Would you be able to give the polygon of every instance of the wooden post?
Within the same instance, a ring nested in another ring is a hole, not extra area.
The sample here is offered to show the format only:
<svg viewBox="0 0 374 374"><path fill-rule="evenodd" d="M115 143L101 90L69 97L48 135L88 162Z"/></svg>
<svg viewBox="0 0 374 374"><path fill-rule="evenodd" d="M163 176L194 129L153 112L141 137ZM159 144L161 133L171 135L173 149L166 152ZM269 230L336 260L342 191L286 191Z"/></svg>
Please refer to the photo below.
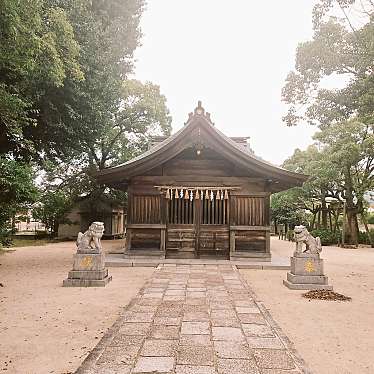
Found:
<svg viewBox="0 0 374 374"><path fill-rule="evenodd" d="M235 252L235 232L234 230L230 230L230 254Z"/></svg>
<svg viewBox="0 0 374 374"><path fill-rule="evenodd" d="M166 246L165 245L165 236L166 238L165 232L165 228L161 228L160 231L160 251L164 253L165 255L165 250Z"/></svg>
<svg viewBox="0 0 374 374"><path fill-rule="evenodd" d="M125 252L131 249L131 241L132 229L127 229L126 232L126 239Z"/></svg>
<svg viewBox="0 0 374 374"><path fill-rule="evenodd" d="M266 246L265 251L266 253L270 253L270 231L266 231Z"/></svg>
<svg viewBox="0 0 374 374"><path fill-rule="evenodd" d="M342 235L341 246L344 247L345 245L345 239L346 223L346 201L344 201L343 210L343 214L342 231Z"/></svg>

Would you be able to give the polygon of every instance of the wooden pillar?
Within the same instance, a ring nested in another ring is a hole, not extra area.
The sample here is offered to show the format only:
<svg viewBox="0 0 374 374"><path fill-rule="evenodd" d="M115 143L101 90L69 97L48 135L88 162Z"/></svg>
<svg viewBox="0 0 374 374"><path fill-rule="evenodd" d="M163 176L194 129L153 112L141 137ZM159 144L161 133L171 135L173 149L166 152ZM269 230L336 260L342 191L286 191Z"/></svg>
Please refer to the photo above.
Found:
<svg viewBox="0 0 374 374"><path fill-rule="evenodd" d="M235 252L235 230L230 230L230 254L234 252Z"/></svg>
<svg viewBox="0 0 374 374"><path fill-rule="evenodd" d="M127 229L126 232L126 237L125 252L131 249L131 243L132 229Z"/></svg>
<svg viewBox="0 0 374 374"><path fill-rule="evenodd" d="M166 246L165 243L166 236L166 232L165 228L161 228L160 231L160 251L164 253L165 253Z"/></svg>
<svg viewBox="0 0 374 374"><path fill-rule="evenodd" d="M270 253L270 231L266 231L266 242L265 251L266 253Z"/></svg>

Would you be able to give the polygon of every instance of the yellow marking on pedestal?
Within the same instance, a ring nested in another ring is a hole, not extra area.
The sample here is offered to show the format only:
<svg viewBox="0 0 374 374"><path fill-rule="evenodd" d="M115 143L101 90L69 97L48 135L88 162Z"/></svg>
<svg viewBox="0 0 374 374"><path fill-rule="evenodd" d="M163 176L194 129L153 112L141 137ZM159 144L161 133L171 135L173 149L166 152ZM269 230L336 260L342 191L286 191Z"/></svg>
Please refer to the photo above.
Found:
<svg viewBox="0 0 374 374"><path fill-rule="evenodd" d="M84 257L82 261L82 266L86 268L90 267L92 264L92 257L86 256L88 257Z"/></svg>
<svg viewBox="0 0 374 374"><path fill-rule="evenodd" d="M313 262L310 260L308 260L305 264L305 270L310 273L310 272L314 272L315 270Z"/></svg>

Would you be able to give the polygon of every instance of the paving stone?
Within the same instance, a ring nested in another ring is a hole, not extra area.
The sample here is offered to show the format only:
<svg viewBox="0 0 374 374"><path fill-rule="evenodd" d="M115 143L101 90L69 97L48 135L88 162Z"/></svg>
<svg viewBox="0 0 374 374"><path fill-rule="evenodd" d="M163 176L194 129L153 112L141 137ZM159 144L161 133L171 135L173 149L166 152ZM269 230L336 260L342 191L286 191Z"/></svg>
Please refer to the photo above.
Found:
<svg viewBox="0 0 374 374"><path fill-rule="evenodd" d="M248 344L250 348L255 348L276 349L285 349L284 345L282 343L278 337L272 337L274 338L268 337L251 337L247 336L246 339Z"/></svg>
<svg viewBox="0 0 374 374"><path fill-rule="evenodd" d="M237 358L248 359L253 358L253 350L249 349L248 344L244 343L237 343L233 344L233 342L221 341L214 341L214 349L217 356L221 358Z"/></svg>
<svg viewBox="0 0 374 374"><path fill-rule="evenodd" d="M180 317L172 317L156 316L153 321L155 325L175 326L179 326L181 324L182 320L182 318Z"/></svg>
<svg viewBox="0 0 374 374"><path fill-rule="evenodd" d="M275 337L274 333L268 325L248 324L244 324L243 322L242 327L245 335L248 336L270 337Z"/></svg>
<svg viewBox="0 0 374 374"><path fill-rule="evenodd" d="M166 301L175 301L184 302L186 298L184 297L186 296L164 296L163 300Z"/></svg>
<svg viewBox="0 0 374 374"><path fill-rule="evenodd" d="M188 265L159 266L150 281L146 282L141 292L133 300L126 312L120 318L118 329L110 339L101 341L104 346L103 352L99 357L95 356L101 351L93 351L94 358L92 366L84 373L91 374L138 374L142 373L177 374L301 374L301 370L297 369L294 359L275 332L267 323L267 317L263 315L253 298L251 292L230 265L224 266Z"/></svg>
<svg viewBox="0 0 374 374"><path fill-rule="evenodd" d="M218 359L217 361L218 373L221 374L260 374L259 370L258 370L254 360L232 359Z"/></svg>
<svg viewBox="0 0 374 374"><path fill-rule="evenodd" d="M151 324L149 323L138 323L126 322L121 325L121 326L118 332L118 334L125 335L130 335L137 336L146 335L148 332L150 328Z"/></svg>
<svg viewBox="0 0 374 374"><path fill-rule="evenodd" d="M159 293L149 292L151 293L144 293L142 297L145 299L161 299L164 295L165 294L161 292Z"/></svg>
<svg viewBox="0 0 374 374"><path fill-rule="evenodd" d="M210 332L209 328L210 328L209 322L182 322L181 333L182 334L184 335L189 334L209 334Z"/></svg>
<svg viewBox="0 0 374 374"><path fill-rule="evenodd" d="M241 314L243 313L238 313L238 317L242 323L248 324L252 324L252 323L256 324L260 324L264 325L267 324L264 318L261 314L257 313L249 313Z"/></svg>
<svg viewBox="0 0 374 374"><path fill-rule="evenodd" d="M178 346L179 340L173 340L151 339L146 339L144 342L143 347L140 353L142 357L143 356L175 356Z"/></svg>
<svg viewBox="0 0 374 374"><path fill-rule="evenodd" d="M212 345L212 343L210 335L181 335L180 340L180 344L183 345L204 345L202 346Z"/></svg>
<svg viewBox="0 0 374 374"><path fill-rule="evenodd" d="M134 370L133 368L133 373L171 373L173 370L175 358L173 357L140 357L136 363Z"/></svg>
<svg viewBox="0 0 374 374"><path fill-rule="evenodd" d="M185 296L186 292L183 290L168 290L165 292L165 296Z"/></svg>
<svg viewBox="0 0 374 374"><path fill-rule="evenodd" d="M235 307L237 313L244 314L244 313L248 313L252 314L257 313L259 314L260 312L259 308L257 306L247 307L237 307L239 306Z"/></svg>
<svg viewBox="0 0 374 374"><path fill-rule="evenodd" d="M129 322L152 322L154 315L154 313L153 312L143 313L129 312L124 315L124 321Z"/></svg>
<svg viewBox="0 0 374 374"><path fill-rule="evenodd" d="M211 318L211 320L212 326L217 327L240 327L240 323L237 317L231 318L225 317L227 318Z"/></svg>
<svg viewBox="0 0 374 374"><path fill-rule="evenodd" d="M192 311L194 312L185 312L183 317L183 321L209 321L209 314L206 312L196 312Z"/></svg>
<svg viewBox="0 0 374 374"><path fill-rule="evenodd" d="M214 367L210 366L206 366L186 365L178 365L177 364L175 373L178 374L216 374L217 372Z"/></svg>
<svg viewBox="0 0 374 374"><path fill-rule="evenodd" d="M295 369L297 370L291 370L273 369L268 369L260 368L260 373L263 374L302 374L302 371Z"/></svg>
<svg viewBox="0 0 374 374"><path fill-rule="evenodd" d="M235 342L244 342L244 337L242 332L240 328L226 327L212 327L212 334L213 340L217 340Z"/></svg>
<svg viewBox="0 0 374 374"><path fill-rule="evenodd" d="M134 306L133 304L129 310L130 312L143 313L155 313L158 307L157 305L143 305L135 304Z"/></svg>
<svg viewBox="0 0 374 374"><path fill-rule="evenodd" d="M211 346L193 345L180 345L178 350L177 357L177 364L198 365L213 365L214 361L214 355L213 350Z"/></svg>
<svg viewBox="0 0 374 374"><path fill-rule="evenodd" d="M202 305L206 304L206 299L204 298L187 298L186 300L186 304L189 305Z"/></svg>
<svg viewBox="0 0 374 374"><path fill-rule="evenodd" d="M257 305L251 300L235 300L234 303L235 306L238 307L254 307Z"/></svg>
<svg viewBox="0 0 374 374"><path fill-rule="evenodd" d="M208 304L194 305L190 305L184 304L183 307L184 313L197 312L204 312L208 313L209 312L209 308Z"/></svg>
<svg viewBox="0 0 374 374"><path fill-rule="evenodd" d="M154 325L153 328L152 327L150 336L156 339L178 339L179 337L179 326L169 326L159 325Z"/></svg>
<svg viewBox="0 0 374 374"><path fill-rule="evenodd" d="M85 369L84 374L130 374L132 366L131 365L127 365L121 364L122 365L108 364L104 364L102 365L95 365L92 369L86 370Z"/></svg>
<svg viewBox="0 0 374 374"><path fill-rule="evenodd" d="M214 302L210 302L210 307L212 310L217 309L225 309L229 310L233 309L233 306L231 302L222 302L216 301Z"/></svg>
<svg viewBox="0 0 374 374"><path fill-rule="evenodd" d="M124 345L126 344L118 346L110 346L106 347L102 354L97 362L99 365L106 364L123 365L121 364L130 365L133 363L137 356L140 349L141 345ZM126 341L123 342L126 343Z"/></svg>
<svg viewBox="0 0 374 374"><path fill-rule="evenodd" d="M263 349L254 349L254 356L258 366L261 368L276 369L294 369L295 365L292 358L285 350Z"/></svg>

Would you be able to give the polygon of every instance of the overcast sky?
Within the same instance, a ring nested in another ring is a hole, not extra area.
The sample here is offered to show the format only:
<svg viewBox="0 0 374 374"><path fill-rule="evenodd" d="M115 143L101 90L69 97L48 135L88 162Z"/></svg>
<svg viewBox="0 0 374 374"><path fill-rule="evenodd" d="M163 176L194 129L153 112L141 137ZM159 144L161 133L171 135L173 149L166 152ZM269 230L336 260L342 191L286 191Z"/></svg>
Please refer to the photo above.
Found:
<svg viewBox="0 0 374 374"><path fill-rule="evenodd" d="M317 128L305 125L289 128L280 120L286 111L286 107L281 101L281 90L288 72L294 68L296 44L312 38L312 0L275 0L261 1L239 0L148 0L147 9L143 15L141 25L143 34L142 45L137 51L135 77L143 81L147 80L159 85L166 98L173 120L173 131L178 130L187 119L188 115L196 106L198 100L202 100L204 108L209 112L218 129L230 136L250 136L252 147L257 155L269 161L279 165L292 154L295 148L305 149L312 141L311 137Z"/></svg>

